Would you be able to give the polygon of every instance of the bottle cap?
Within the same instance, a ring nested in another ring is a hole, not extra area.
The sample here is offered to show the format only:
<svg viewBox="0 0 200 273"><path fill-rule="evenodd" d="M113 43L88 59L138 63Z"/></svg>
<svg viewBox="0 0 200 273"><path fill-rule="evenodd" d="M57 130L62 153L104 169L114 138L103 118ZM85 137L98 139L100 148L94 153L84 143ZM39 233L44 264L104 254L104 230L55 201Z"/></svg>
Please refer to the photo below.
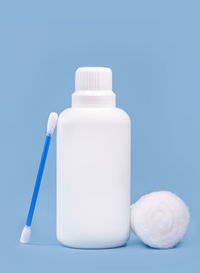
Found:
<svg viewBox="0 0 200 273"><path fill-rule="evenodd" d="M77 69L76 73L75 86L75 91L72 95L72 107L116 107L116 97L112 89L112 69L105 67L82 67Z"/></svg>
<svg viewBox="0 0 200 273"><path fill-rule="evenodd" d="M112 71L110 68L104 67L82 67L77 69L76 73L76 77L75 86L76 91L85 90L112 90Z"/></svg>

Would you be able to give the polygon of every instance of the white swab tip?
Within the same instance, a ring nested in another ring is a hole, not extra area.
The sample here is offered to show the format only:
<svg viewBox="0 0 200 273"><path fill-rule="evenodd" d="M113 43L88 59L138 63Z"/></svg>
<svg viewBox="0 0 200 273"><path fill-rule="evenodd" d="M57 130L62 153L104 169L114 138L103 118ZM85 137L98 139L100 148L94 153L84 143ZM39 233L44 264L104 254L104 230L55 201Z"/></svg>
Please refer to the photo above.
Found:
<svg viewBox="0 0 200 273"><path fill-rule="evenodd" d="M20 242L24 244L28 243L30 239L31 233L31 227L25 225L22 231L20 239Z"/></svg>
<svg viewBox="0 0 200 273"><path fill-rule="evenodd" d="M53 112L51 113L50 114L48 119L47 128L47 134L48 134L52 135L56 127L58 118L58 114L54 112Z"/></svg>

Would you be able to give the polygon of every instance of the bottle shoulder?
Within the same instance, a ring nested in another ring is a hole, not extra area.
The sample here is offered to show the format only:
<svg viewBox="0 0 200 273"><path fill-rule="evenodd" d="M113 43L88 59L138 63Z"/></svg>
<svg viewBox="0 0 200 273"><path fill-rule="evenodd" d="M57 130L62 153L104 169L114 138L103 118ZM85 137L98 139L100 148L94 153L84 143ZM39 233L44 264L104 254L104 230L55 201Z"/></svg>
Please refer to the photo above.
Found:
<svg viewBox="0 0 200 273"><path fill-rule="evenodd" d="M131 118L130 117L126 111L120 108L116 108L118 115L119 115L125 119L126 120L130 122L131 122Z"/></svg>
<svg viewBox="0 0 200 273"><path fill-rule="evenodd" d="M59 116L58 123L67 122L87 121L93 121L98 122L96 121L112 122L116 121L117 122L125 122L130 123L131 121L129 115L123 110L119 108L113 107L109 108L68 108L61 112Z"/></svg>

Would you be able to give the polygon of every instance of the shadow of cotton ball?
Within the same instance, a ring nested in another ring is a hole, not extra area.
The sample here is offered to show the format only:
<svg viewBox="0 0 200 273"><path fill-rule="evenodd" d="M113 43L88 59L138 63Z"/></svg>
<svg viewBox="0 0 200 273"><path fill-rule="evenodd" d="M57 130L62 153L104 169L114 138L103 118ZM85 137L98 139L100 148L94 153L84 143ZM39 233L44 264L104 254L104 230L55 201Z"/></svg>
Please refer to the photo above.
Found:
<svg viewBox="0 0 200 273"><path fill-rule="evenodd" d="M188 208L182 199L176 195L170 192L166 191L157 191L143 196L135 203L131 207L131 228L140 239L147 245L154 248L171 248L177 245L181 241L185 234L187 230L189 224L190 216Z"/></svg>

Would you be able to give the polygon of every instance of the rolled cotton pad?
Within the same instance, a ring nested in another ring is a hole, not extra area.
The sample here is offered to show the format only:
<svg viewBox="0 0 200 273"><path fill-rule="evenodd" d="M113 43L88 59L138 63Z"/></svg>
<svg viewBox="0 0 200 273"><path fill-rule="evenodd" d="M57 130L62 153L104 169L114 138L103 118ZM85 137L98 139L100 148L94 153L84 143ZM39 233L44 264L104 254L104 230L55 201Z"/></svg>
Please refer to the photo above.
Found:
<svg viewBox="0 0 200 273"><path fill-rule="evenodd" d="M182 199L181 199L176 195L170 192L166 191L157 191L143 196L135 203L131 207L131 226L136 235L147 245L151 247L158 248L169 248L173 247L179 243L182 239L186 232L188 227L190 216L188 208Z"/></svg>

